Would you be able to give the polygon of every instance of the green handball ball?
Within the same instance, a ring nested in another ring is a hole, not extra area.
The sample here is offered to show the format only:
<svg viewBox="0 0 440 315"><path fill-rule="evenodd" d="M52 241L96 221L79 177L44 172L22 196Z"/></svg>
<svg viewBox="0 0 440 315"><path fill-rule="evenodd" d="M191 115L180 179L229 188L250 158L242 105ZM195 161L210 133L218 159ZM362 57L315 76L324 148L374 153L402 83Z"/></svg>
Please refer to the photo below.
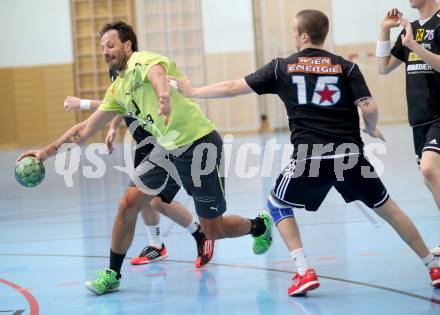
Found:
<svg viewBox="0 0 440 315"><path fill-rule="evenodd" d="M45 169L43 163L36 163L34 156L29 156L22 159L17 165L15 169L15 177L18 182L23 186L28 187L34 187L41 183L45 176Z"/></svg>

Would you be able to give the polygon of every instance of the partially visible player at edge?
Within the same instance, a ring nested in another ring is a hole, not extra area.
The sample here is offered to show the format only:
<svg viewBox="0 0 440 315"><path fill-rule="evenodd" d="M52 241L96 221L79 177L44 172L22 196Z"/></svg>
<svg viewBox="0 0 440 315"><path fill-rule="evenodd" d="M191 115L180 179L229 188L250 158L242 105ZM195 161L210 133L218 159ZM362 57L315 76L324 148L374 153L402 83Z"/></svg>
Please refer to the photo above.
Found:
<svg viewBox="0 0 440 315"><path fill-rule="evenodd" d="M402 16L401 12L396 8L389 11L381 23L376 53L378 61L379 74L388 74L404 63L406 67L406 94L408 110L408 117L413 133L413 141L418 164L427 186L431 192L439 210L440 208L440 72L440 13L436 0L410 0L410 6L419 11L420 18L414 22L410 22ZM393 48L391 48L390 35L390 29L400 26L404 28L398 37ZM431 250L436 256L440 256L440 246Z"/></svg>

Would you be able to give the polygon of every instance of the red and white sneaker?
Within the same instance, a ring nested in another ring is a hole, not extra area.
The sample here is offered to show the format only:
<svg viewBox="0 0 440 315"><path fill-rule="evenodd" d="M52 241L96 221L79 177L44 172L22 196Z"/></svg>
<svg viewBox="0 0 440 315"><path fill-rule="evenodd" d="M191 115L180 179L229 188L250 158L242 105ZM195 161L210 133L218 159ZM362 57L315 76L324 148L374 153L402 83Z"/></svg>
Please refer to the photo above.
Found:
<svg viewBox="0 0 440 315"><path fill-rule="evenodd" d="M160 261L166 258L167 256L167 251L164 244L163 243L160 249L153 246L148 246L143 249L139 255L139 256L134 257L130 260L132 265L137 265L148 264L156 261Z"/></svg>
<svg viewBox="0 0 440 315"><path fill-rule="evenodd" d="M215 244L215 240L209 240L205 237L202 242L199 244L197 244L197 247L198 255L195 261L195 266L196 268L200 268L204 266L210 262L213 256Z"/></svg>
<svg viewBox="0 0 440 315"><path fill-rule="evenodd" d="M318 278L313 268L308 268L305 274L302 276L298 273L296 273L293 279L293 284L288 290L288 295L291 296L298 296L307 294L307 292L311 291L319 287L320 285Z"/></svg>
<svg viewBox="0 0 440 315"><path fill-rule="evenodd" d="M440 287L440 267L436 268L431 268L429 273L432 281L432 286L438 288L436 287Z"/></svg>

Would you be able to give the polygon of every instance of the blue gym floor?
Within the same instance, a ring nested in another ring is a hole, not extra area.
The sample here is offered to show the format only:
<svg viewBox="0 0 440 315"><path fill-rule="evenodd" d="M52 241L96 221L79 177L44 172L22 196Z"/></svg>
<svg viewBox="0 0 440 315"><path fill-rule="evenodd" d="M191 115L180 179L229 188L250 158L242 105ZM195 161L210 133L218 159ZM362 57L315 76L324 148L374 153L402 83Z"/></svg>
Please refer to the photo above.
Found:
<svg viewBox="0 0 440 315"><path fill-rule="evenodd" d="M46 161L46 178L40 186L31 189L18 186L13 175L15 159L22 150L0 151L0 314L174 314L224 314L336 314L440 314L440 289L433 289L426 269L418 258L397 236L393 230L364 205L358 203L346 204L333 189L317 213L296 212L309 261L320 277L321 287L305 297L288 297L287 293L295 266L275 229L273 246L266 255L258 256L252 254L250 236L218 241L212 263L201 270L196 270L193 264L196 253L195 242L183 228L162 216L161 229L168 251L168 257L165 261L143 266L130 266L129 258L137 254L146 244L147 239L141 218L138 222L135 238L122 270L122 284L119 292L98 296L85 289L84 282L96 276L97 272L107 267L112 225L119 199L125 190L127 179L125 175L115 170L113 166L122 164L122 148L118 147L113 155L106 157L107 171L103 179L88 179L76 173L73 188L67 188L62 177L54 172L55 159ZM418 171L412 147L411 133L408 125L392 125L381 128L387 140L387 154L380 157L385 166L383 180L392 196L415 222L429 247L440 245L440 214ZM271 177L263 178L238 179L234 174L235 160L231 163L226 191L229 212L253 218L265 205L267 195L281 166L279 151ZM262 144L275 136L279 143L288 143L289 133L273 133L260 136L235 136L236 143L252 142ZM193 211L192 201L182 190L176 199ZM250 155L247 166L257 166L262 162L258 156ZM86 159L79 168L91 164Z"/></svg>

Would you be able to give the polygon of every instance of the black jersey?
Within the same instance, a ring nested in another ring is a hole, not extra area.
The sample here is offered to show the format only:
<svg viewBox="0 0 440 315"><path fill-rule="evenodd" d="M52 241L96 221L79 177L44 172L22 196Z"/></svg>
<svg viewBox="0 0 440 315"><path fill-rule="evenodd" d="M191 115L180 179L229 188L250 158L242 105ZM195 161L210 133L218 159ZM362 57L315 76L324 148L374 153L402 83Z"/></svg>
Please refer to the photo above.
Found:
<svg viewBox="0 0 440 315"><path fill-rule="evenodd" d="M406 92L408 107L408 118L411 126L415 126L425 124L431 122L440 118L440 74L427 64L416 54L403 45L401 39L400 35L404 34L403 30L397 39L392 51L392 55L406 64ZM414 39L423 47L436 54L440 54L440 11L439 11L422 26L418 20L411 23Z"/></svg>
<svg viewBox="0 0 440 315"><path fill-rule="evenodd" d="M275 59L255 72L245 77L246 82L257 94L277 94L285 104L291 132L291 141L296 149L301 144L334 144L334 148L343 143L354 143L360 151L364 148L360 135L359 116L355 101L372 96L357 65L341 57L319 49L306 49L287 58L279 58ZM334 151L327 154L334 154Z"/></svg>
<svg viewBox="0 0 440 315"><path fill-rule="evenodd" d="M152 136L153 135L145 130L146 129L140 128L136 128L134 132L132 132L132 135L134 139L137 143L141 143L144 139L150 136ZM114 82L119 74L117 72L111 69L109 69L109 75L112 82ZM131 117L125 116L124 115L124 120L128 128L130 124L136 121L136 119ZM145 146L149 148L146 148L143 150L147 151L151 151L151 150L150 146Z"/></svg>

